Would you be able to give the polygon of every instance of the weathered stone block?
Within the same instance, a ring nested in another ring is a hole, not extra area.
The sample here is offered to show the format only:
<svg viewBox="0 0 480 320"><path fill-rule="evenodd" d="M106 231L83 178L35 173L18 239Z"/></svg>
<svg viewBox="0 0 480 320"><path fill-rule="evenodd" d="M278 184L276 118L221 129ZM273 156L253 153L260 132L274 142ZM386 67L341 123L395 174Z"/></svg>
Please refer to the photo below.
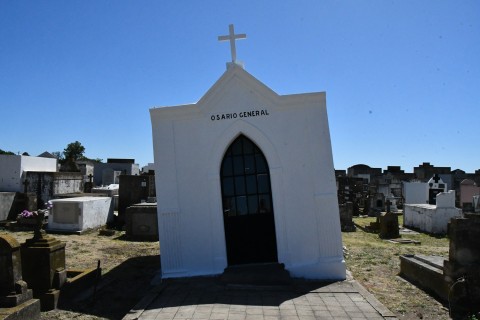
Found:
<svg viewBox="0 0 480 320"><path fill-rule="evenodd" d="M159 239L158 229L157 214L157 203L142 203L131 206L126 209L126 214L125 219L126 225L126 235L134 239L140 240L155 241Z"/></svg>
<svg viewBox="0 0 480 320"><path fill-rule="evenodd" d="M398 216L394 213L386 212L388 213L382 213L379 217L379 237L383 239L388 239L399 238L400 236L399 231Z"/></svg>

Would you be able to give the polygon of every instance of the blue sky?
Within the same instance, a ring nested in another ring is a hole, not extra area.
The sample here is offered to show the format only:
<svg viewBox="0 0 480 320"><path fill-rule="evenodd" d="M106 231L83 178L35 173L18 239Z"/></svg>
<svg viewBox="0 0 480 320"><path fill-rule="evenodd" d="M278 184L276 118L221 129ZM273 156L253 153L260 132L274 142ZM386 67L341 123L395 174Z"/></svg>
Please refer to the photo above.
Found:
<svg viewBox="0 0 480 320"><path fill-rule="evenodd" d="M385 168L389 165L401 165L408 173L424 161L470 172L480 168L480 1L414 0L374 0L215 1L16 1L0 0L0 149L37 155L45 151L62 151L68 143L78 140L85 146L87 158L134 158L142 166L153 161L149 108L196 102L225 71L225 63L230 60L229 44L217 42L217 36L227 34L229 24L234 23L236 33L246 33L248 38L237 42L237 57L245 63L247 71L279 94L326 91L335 168L342 170L359 163Z"/></svg>

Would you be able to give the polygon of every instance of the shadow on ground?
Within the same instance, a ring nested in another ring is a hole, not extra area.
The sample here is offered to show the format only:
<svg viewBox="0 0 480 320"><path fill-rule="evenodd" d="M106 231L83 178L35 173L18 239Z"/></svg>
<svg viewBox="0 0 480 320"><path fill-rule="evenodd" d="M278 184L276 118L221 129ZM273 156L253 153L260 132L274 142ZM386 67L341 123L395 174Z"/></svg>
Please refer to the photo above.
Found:
<svg viewBox="0 0 480 320"><path fill-rule="evenodd" d="M106 273L98 283L96 291L92 288L82 292L77 293L71 297L61 296L59 302L57 309L66 310L114 320L123 318L150 289L150 283L160 268L160 260L159 255L130 258L107 273Z"/></svg>
<svg viewBox="0 0 480 320"><path fill-rule="evenodd" d="M144 310L151 310L160 308L187 307L193 305L234 305L257 306L273 306L277 307L287 301L298 298L312 292L323 292L327 293L340 292L356 292L348 283L344 286L338 283L326 282L313 282L297 280L292 285L280 286L257 286L226 284L221 281L219 277L201 278L177 279L168 281L164 281L160 297L151 302Z"/></svg>

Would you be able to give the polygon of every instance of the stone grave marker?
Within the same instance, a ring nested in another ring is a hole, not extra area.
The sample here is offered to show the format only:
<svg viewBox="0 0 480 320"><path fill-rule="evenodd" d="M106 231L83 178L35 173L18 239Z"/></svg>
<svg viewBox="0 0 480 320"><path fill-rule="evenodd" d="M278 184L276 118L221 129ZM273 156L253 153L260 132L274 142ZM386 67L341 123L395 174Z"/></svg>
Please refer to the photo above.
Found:
<svg viewBox="0 0 480 320"><path fill-rule="evenodd" d="M389 239L396 238L400 237L399 231L398 216L394 213L391 212L391 208L392 202L388 199L385 204L386 206L386 212L382 213L379 217L379 237L383 239Z"/></svg>
<svg viewBox="0 0 480 320"><path fill-rule="evenodd" d="M0 235L0 319L40 319L40 303L37 299L33 299L32 289L28 289L26 282L22 280L22 270L20 248L20 244L12 237L8 235Z"/></svg>
<svg viewBox="0 0 480 320"><path fill-rule="evenodd" d="M43 215L39 213L38 220L39 222L35 230L34 237L25 241L20 247L23 275L29 285L33 290L34 297L40 299L42 311L55 309L59 298L61 286L65 283L67 275L65 267L65 243L61 242L53 237L47 235L45 231L41 230Z"/></svg>
<svg viewBox="0 0 480 320"><path fill-rule="evenodd" d="M339 205L340 218L341 226L341 230L345 232L351 232L356 231L356 228L353 222L353 216L354 206L353 202L347 202Z"/></svg>

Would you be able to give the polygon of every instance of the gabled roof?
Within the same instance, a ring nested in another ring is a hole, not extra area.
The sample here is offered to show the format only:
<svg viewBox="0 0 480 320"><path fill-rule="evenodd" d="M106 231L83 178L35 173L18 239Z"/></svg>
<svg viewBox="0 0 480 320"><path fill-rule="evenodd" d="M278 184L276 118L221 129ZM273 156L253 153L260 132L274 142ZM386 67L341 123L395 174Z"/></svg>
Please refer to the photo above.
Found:
<svg viewBox="0 0 480 320"><path fill-rule="evenodd" d="M225 72L201 98L197 103L198 106L206 106L213 105L217 98L223 95L224 93L229 87L242 85L270 100L275 100L280 96L272 90L238 65L231 63Z"/></svg>

